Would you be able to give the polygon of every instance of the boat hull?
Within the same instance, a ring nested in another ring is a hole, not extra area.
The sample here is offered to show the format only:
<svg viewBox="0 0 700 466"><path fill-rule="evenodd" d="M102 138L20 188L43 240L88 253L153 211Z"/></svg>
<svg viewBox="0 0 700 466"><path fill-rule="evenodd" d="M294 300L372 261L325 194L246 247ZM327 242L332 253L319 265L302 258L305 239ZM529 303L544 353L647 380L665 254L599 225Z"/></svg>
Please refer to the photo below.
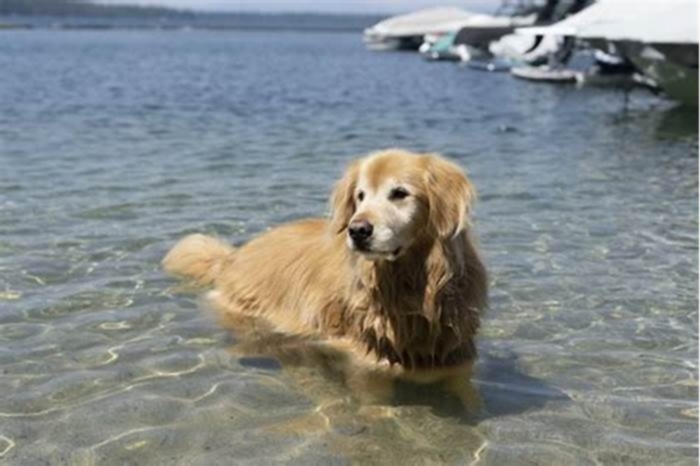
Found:
<svg viewBox="0 0 700 466"><path fill-rule="evenodd" d="M680 102L685 105L698 107L698 49L697 44L644 44L639 42L621 41L615 44L642 73L654 81L669 97Z"/></svg>

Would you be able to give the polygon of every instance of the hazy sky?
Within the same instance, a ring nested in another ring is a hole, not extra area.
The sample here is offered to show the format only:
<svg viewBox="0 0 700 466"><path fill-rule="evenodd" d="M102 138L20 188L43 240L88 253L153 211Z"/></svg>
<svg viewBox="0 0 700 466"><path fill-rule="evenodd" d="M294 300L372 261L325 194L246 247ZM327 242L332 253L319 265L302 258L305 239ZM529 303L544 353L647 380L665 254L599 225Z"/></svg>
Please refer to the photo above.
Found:
<svg viewBox="0 0 700 466"><path fill-rule="evenodd" d="M405 12L427 7L444 6L457 6L476 11L491 11L500 4L500 0L445 0L439 1L421 0L272 0L98 0L105 3L160 5L174 7L205 10L232 11L290 12L342 12L367 13Z"/></svg>

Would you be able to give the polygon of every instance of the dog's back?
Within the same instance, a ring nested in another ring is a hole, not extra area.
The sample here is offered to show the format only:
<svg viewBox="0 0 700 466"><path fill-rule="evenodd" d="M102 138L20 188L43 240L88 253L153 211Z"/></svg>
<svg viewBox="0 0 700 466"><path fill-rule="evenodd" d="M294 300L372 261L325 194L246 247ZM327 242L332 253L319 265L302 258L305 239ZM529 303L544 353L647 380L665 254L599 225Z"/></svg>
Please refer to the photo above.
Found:
<svg viewBox="0 0 700 466"><path fill-rule="evenodd" d="M168 254L163 262L164 270L173 275L184 277L202 286L214 285L214 291L210 296L215 307L226 312L237 312L269 319L278 330L299 333L315 331L339 333L344 310L340 302L348 286L346 252L341 239L329 233L327 220L313 219L284 225L262 234L237 250L214 238L202 235L191 235L180 241Z"/></svg>

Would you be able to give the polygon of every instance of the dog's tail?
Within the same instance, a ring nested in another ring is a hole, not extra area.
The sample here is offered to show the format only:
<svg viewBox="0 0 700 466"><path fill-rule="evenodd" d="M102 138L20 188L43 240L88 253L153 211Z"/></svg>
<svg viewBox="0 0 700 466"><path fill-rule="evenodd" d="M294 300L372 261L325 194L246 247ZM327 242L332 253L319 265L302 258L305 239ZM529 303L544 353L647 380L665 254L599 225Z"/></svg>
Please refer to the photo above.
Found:
<svg viewBox="0 0 700 466"><path fill-rule="evenodd" d="M215 281L221 272L224 265L233 259L235 249L215 238L200 234L192 234L182 239L171 249L162 262L163 269L169 274L184 277L202 286L208 285Z"/></svg>

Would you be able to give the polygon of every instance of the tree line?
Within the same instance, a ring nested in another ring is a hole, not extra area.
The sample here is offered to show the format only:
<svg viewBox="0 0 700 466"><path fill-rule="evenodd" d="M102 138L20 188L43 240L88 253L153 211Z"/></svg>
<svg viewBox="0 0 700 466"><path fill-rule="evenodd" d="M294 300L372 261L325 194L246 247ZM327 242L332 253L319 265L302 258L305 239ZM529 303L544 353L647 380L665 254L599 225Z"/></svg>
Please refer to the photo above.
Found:
<svg viewBox="0 0 700 466"><path fill-rule="evenodd" d="M83 0L0 0L0 16L18 15L65 16L88 16L111 17L186 17L192 14L186 11L162 7L126 5L112 5L98 4Z"/></svg>

